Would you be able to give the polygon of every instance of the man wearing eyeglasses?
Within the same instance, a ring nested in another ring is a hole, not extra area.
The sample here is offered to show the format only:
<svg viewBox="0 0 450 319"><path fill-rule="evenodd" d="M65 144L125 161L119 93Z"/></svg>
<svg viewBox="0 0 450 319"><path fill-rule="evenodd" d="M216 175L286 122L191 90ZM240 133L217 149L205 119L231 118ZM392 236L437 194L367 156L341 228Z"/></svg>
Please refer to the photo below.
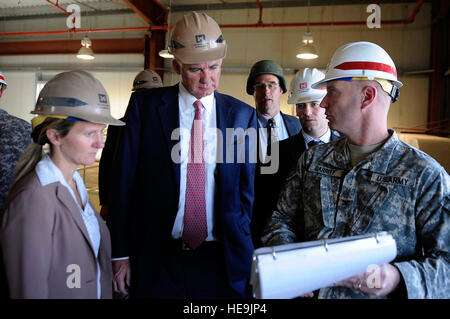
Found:
<svg viewBox="0 0 450 319"><path fill-rule="evenodd" d="M271 60L262 60L255 63L251 69L247 82L246 90L249 95L253 95L257 112L258 140L258 161L256 166L255 179L255 199L251 227L253 242L255 249L262 246L260 238L266 222L276 204L279 190L276 181L276 175L279 159L276 145L278 141L284 140L300 132L301 128L300 123L296 117L284 114L280 110L280 101L281 95L287 91L286 81L281 67L275 62Z"/></svg>

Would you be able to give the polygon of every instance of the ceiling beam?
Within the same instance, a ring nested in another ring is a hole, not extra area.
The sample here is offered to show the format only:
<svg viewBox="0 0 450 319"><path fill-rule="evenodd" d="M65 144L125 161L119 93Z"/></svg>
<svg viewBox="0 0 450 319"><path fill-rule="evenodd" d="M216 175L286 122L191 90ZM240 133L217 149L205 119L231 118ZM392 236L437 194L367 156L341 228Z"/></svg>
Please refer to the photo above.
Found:
<svg viewBox="0 0 450 319"><path fill-rule="evenodd" d="M147 23L151 25L163 25L166 20L166 11L164 11L162 7L158 5L154 2L150 0L123 0L127 5Z"/></svg>
<svg viewBox="0 0 450 319"><path fill-rule="evenodd" d="M0 48L0 56L15 55L42 55L65 54L76 54L81 46L80 40L47 40L43 41L32 41L10 42L2 42ZM92 48L95 54L144 54L145 44L144 38L129 38L115 39L91 39L92 43Z"/></svg>
<svg viewBox="0 0 450 319"><path fill-rule="evenodd" d="M258 2L236 2L234 3L222 3L202 4L180 5L173 5L171 10L172 12L189 11L197 11L218 10L259 8ZM349 5L373 4L375 0L315 0L310 2L310 6L326 6ZM263 7L268 9L272 8L297 7L307 7L309 2L305 0L297 1L266 1L261 3ZM381 5L389 3L413 3L418 1L416 0L383 0ZM431 2L431 0L427 0L424 2Z"/></svg>
<svg viewBox="0 0 450 319"><path fill-rule="evenodd" d="M165 48L165 32L161 31L156 32L152 32L150 37L146 37L146 50L145 55L144 68L148 68L156 71L161 77L163 80L164 72L160 69L164 68L164 59L160 57L158 53Z"/></svg>

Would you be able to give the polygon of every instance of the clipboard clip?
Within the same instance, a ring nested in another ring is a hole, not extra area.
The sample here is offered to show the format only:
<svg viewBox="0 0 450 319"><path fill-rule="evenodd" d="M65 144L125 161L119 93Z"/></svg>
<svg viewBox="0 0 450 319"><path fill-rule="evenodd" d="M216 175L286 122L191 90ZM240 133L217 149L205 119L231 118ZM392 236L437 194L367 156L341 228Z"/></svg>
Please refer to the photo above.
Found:
<svg viewBox="0 0 450 319"><path fill-rule="evenodd" d="M275 249L274 247L271 247L272 253L272 257L275 261L277 259Z"/></svg>
<svg viewBox="0 0 450 319"><path fill-rule="evenodd" d="M322 242L323 240L323 245L325 249L326 252L328 252L328 244L327 240L323 239Z"/></svg>
<svg viewBox="0 0 450 319"><path fill-rule="evenodd" d="M379 241L380 243L378 236L380 235L377 233L375 233L374 237L376 241L377 244L379 244Z"/></svg>

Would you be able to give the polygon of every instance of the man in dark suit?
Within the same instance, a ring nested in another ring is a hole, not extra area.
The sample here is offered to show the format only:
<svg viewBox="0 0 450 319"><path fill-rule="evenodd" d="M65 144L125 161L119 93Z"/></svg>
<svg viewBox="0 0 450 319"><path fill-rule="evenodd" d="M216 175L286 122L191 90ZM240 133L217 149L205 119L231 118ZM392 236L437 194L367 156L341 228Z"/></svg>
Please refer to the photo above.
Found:
<svg viewBox="0 0 450 319"><path fill-rule="evenodd" d="M326 89L312 89L310 85L323 79L325 75L315 68L306 68L301 72L297 72L290 85L290 90L288 100L288 104L296 104L296 113L302 125L302 130L297 134L287 139L280 142L279 147L280 162L277 174L277 182L281 187L288 176L290 170L294 168L298 160L304 151L314 146L336 140L342 138L339 133L329 128L324 109L320 107L320 103L326 94Z"/></svg>
<svg viewBox="0 0 450 319"><path fill-rule="evenodd" d="M230 96L214 92L219 84L222 60L226 54L226 45L218 24L206 14L191 12L178 21L171 34L170 51L175 57L173 64L175 71L181 75L181 81L177 85L138 92L132 95L125 117L126 125L123 136L113 200L109 209L108 217L112 238L114 282L115 290L127 294L129 285L130 296L136 298L244 298L249 296L249 282L253 250L249 227L254 194L253 184L255 165L248 159L251 154L249 135L237 136L222 144L221 135L226 136L227 129L256 132L256 112L252 107ZM227 157L232 151L235 156L246 155L246 161L232 161Z"/></svg>
<svg viewBox="0 0 450 319"><path fill-rule="evenodd" d="M98 180L99 192L99 199L101 207L100 214L106 221L109 204L111 200L111 195L109 190L113 176L114 176L117 152L120 148L121 135L124 127L120 126L108 126L107 136L99 164ZM134 78L132 90L133 92L161 87L163 84L159 75L154 70L146 69L139 72Z"/></svg>
<svg viewBox="0 0 450 319"><path fill-rule="evenodd" d="M270 215L278 197L279 188L274 185L278 166L278 153L273 145L279 141L284 140L296 134L300 131L301 127L298 119L293 116L283 114L280 110L280 101L281 95L287 91L286 81L283 74L282 68L275 62L271 60L261 60L254 64L250 72L247 82L246 90L249 95L253 94L258 117L258 161L256 169L255 184L255 202L251 226L252 238L255 249L262 245L259 239L264 228L266 220Z"/></svg>

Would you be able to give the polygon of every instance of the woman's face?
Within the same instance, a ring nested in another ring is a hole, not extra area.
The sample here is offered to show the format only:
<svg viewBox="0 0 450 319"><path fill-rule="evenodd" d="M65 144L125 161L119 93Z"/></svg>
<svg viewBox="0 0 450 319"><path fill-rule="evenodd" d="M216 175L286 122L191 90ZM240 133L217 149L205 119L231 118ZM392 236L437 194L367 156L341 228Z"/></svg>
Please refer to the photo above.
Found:
<svg viewBox="0 0 450 319"><path fill-rule="evenodd" d="M92 165L95 161L96 154L98 150L104 147L104 142L103 131L106 125L93 123L89 122L77 121L72 127L67 135L59 139L59 149L61 157L71 165L77 166L82 165Z"/></svg>

